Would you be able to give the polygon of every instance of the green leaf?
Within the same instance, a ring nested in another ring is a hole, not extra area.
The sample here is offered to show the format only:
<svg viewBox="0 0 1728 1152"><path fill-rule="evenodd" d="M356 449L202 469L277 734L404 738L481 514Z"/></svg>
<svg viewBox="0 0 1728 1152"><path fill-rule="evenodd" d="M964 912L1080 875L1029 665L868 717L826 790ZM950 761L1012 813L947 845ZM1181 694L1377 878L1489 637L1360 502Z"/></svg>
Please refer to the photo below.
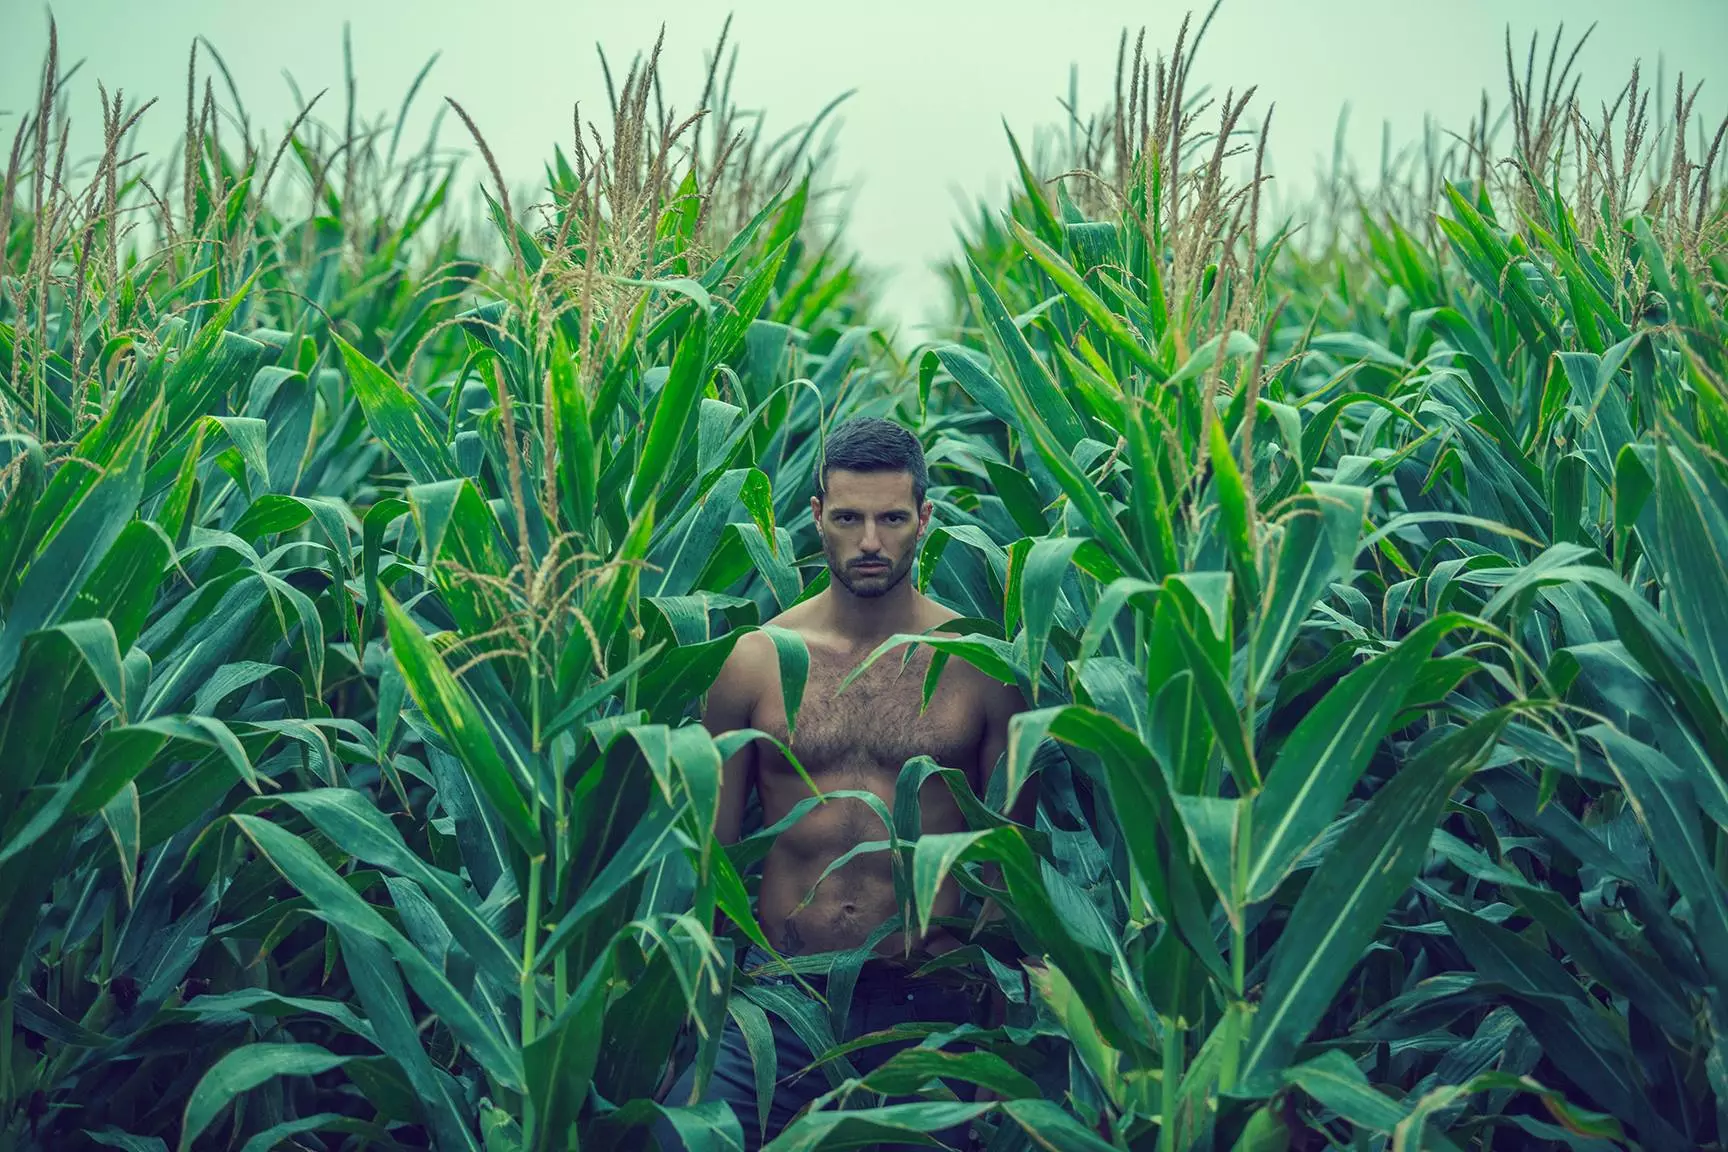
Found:
<svg viewBox="0 0 1728 1152"><path fill-rule="evenodd" d="M1513 989L1511 1004L1556 1066L1601 1105L1622 1114L1631 1110L1638 1092L1632 1052L1603 1013L1598 1012L1580 984L1546 951L1508 930L1458 908L1442 907L1441 914L1457 945L1474 968L1486 978Z"/></svg>
<svg viewBox="0 0 1728 1152"><path fill-rule="evenodd" d="M128 905L134 903L141 835L140 831L141 815L138 790L130 780L102 809L102 816L115 843Z"/></svg>
<svg viewBox="0 0 1728 1152"><path fill-rule="evenodd" d="M82 587L120 535L136 509L142 492L146 456L155 424L153 409L151 417L129 432L117 450L118 463L98 478L40 553L30 563L0 630L0 686L9 681L26 635L53 624L69 609Z"/></svg>
<svg viewBox="0 0 1728 1152"><path fill-rule="evenodd" d="M496 514L474 481L465 479L410 486L406 493L424 547L426 563L448 610L462 629L471 635L483 635L496 627L500 617L500 598L494 584L509 573L512 559Z"/></svg>
<svg viewBox="0 0 1728 1152"><path fill-rule="evenodd" d="M961 863L997 861L1010 898L1004 908L1024 925L1029 940L1033 940L1068 977L1109 1043L1126 1048L1133 1043L1117 1015L1117 1002L1103 957L1076 941L1050 899L1037 860L1017 826L1003 826L987 830L923 835L914 848L912 869L914 904L920 930L926 933L936 893L951 870Z"/></svg>
<svg viewBox="0 0 1728 1152"><path fill-rule="evenodd" d="M1728 487L1722 484L1696 449L1657 449L1657 517L1662 558L1664 598L1676 616L1698 666L1699 673L1720 715L1728 718L1728 596L1723 593L1728 587Z"/></svg>
<svg viewBox="0 0 1728 1152"><path fill-rule="evenodd" d="M773 642L776 650L783 704L790 739L794 732L809 672L810 658L808 648L802 634L787 628L774 625L764 625L761 629Z"/></svg>
<svg viewBox="0 0 1728 1152"><path fill-rule="evenodd" d="M424 410L405 388L333 331L330 337L342 354L351 382L371 430L398 459L416 483L458 479L460 474L441 433L432 424Z"/></svg>
<svg viewBox="0 0 1728 1152"><path fill-rule="evenodd" d="M907 1049L897 1053L864 1078L863 1087L889 1095L908 1095L916 1092L935 1079L956 1080L985 1087L1005 1099L1042 1099L1042 1092L1033 1081L992 1051L950 1051L921 1047Z"/></svg>
<svg viewBox="0 0 1728 1152"><path fill-rule="evenodd" d="M1172 633L1193 677L1193 684L1241 795L1251 795L1261 787L1261 781L1247 730L1223 674L1204 647L1202 638L1196 635L1193 621L1188 613L1174 610L1170 615Z"/></svg>
<svg viewBox="0 0 1728 1152"><path fill-rule="evenodd" d="M550 387L548 397L553 406L560 502L564 521L580 533L588 532L595 507L599 470L598 446L590 434L588 397L578 378L575 351L569 347L561 331L555 328L550 356Z"/></svg>
<svg viewBox="0 0 1728 1152"><path fill-rule="evenodd" d="M1044 966L1028 969L1027 975L1039 1001L1061 1029L1072 1048L1071 1060L1076 1058L1097 1082L1107 1097L1119 1107L1145 1106L1149 1112L1155 1107L1150 1100L1133 1099L1136 1093L1124 1076L1122 1053L1109 1045L1098 1030L1094 1017L1077 996L1073 987L1059 968ZM1142 1074L1137 1083L1145 1083L1142 1069L1129 1069Z"/></svg>
<svg viewBox="0 0 1728 1152"><path fill-rule="evenodd" d="M437 1147L472 1152L477 1148L472 1133L472 1107L458 1102L461 1095L454 1079L433 1063L423 1045L397 969L383 944L363 933L337 925L335 937L341 941L342 958L357 997L388 1058L381 1069L367 1060L357 1060L348 1066L348 1075L387 1117L425 1122Z"/></svg>
<svg viewBox="0 0 1728 1152"><path fill-rule="evenodd" d="M848 1149L881 1143L943 1147L931 1133L967 1123L992 1106L980 1104L933 1102L836 1111L827 1109L807 1111L762 1148L761 1152L809 1152ZM1100 1148L1110 1147L1098 1141Z"/></svg>
<svg viewBox="0 0 1728 1152"><path fill-rule="evenodd" d="M1681 773L1661 753L1604 725L1592 725L1579 733L1599 744L1657 857L1687 903L1687 917L1697 938L1699 954L1716 985L1728 988L1728 893L1721 882L1693 791Z"/></svg>
<svg viewBox="0 0 1728 1152"><path fill-rule="evenodd" d="M1300 1088L1324 1106L1358 1127L1374 1132L1389 1134L1409 1113L1409 1108L1372 1087L1358 1065L1342 1051L1333 1048L1313 1059L1285 1070L1283 1080Z"/></svg>
<svg viewBox="0 0 1728 1152"><path fill-rule="evenodd" d="M379 614L379 573L382 562L384 534L393 522L411 511L407 502L395 497L385 497L367 509L362 522L362 576L367 618L367 637L375 634Z"/></svg>
<svg viewBox="0 0 1728 1152"><path fill-rule="evenodd" d="M523 1060L529 1095L534 1104L536 1125L534 1148L539 1152L552 1152L572 1145L570 1130L588 1093L600 1047L607 999L607 981L612 978L611 950L594 965L544 1032L523 1048Z"/></svg>
<svg viewBox="0 0 1728 1152"><path fill-rule="evenodd" d="M727 526L742 546L749 562L762 577L782 611L788 610L803 598L804 590L800 573L792 562L792 538L784 528L777 528L771 536L765 537L756 523L736 523ZM712 587L707 571L697 585ZM726 550L724 544L713 560L719 562ZM731 582L722 580L718 586Z"/></svg>
<svg viewBox="0 0 1728 1152"><path fill-rule="evenodd" d="M1070 453L1085 435L1084 427L1068 400L1057 387L1047 367L1036 356L986 275L976 264L969 261L972 285L987 324L1003 348L1013 369L1008 382L1010 394L1023 401L1053 433L1062 450Z"/></svg>
<svg viewBox="0 0 1728 1152"><path fill-rule="evenodd" d="M663 1115L672 1125L679 1141L687 1152L741 1152L744 1147L738 1115L725 1101L716 1100L680 1107L654 1105L651 1100L633 1100L616 1114L621 1123L627 1115L639 1124L651 1113Z"/></svg>
<svg viewBox="0 0 1728 1152"><path fill-rule="evenodd" d="M324 1112L293 1118L274 1125L251 1136L241 1148L239 1152L272 1152L285 1147L301 1147L296 1143L291 1142L289 1138L303 1133L319 1131L355 1134L385 1148L393 1147L389 1134L381 1125L333 1112Z"/></svg>
<svg viewBox="0 0 1728 1152"><path fill-rule="evenodd" d="M614 554L614 568L584 606L590 624L599 640L602 652L620 633L630 602L630 593L637 587L639 564L646 555L652 536L654 517L652 507L644 507L636 516ZM595 665L596 655L593 644L585 630L578 627L568 636L559 664L557 682L561 691L574 693L579 683Z"/></svg>
<svg viewBox="0 0 1728 1152"><path fill-rule="evenodd" d="M747 472L739 491L739 498L765 542L772 549L776 548L775 523L772 485L767 475L757 468L751 468Z"/></svg>
<svg viewBox="0 0 1728 1152"><path fill-rule="evenodd" d="M1040 672L1044 663L1050 633L1054 623L1057 604L1075 552L1083 545L1095 544L1086 538L1062 537L1034 541L1026 558L1020 585L1020 617L1025 626L1026 663L1032 690L1032 703L1037 705L1042 679Z"/></svg>
<svg viewBox="0 0 1728 1152"><path fill-rule="evenodd" d="M1257 602L1259 581L1254 562L1252 541L1254 510L1252 498L1246 487L1221 419L1212 419L1210 423L1209 454L1207 458L1213 473L1213 490L1218 504L1218 534L1230 559L1230 565L1245 598L1251 602Z"/></svg>
<svg viewBox="0 0 1728 1152"><path fill-rule="evenodd" d="M1165 489L1162 468L1171 456L1163 439L1164 425L1156 408L1149 405L1129 405L1125 414L1125 438L1133 483L1130 498L1130 508L1142 552L1148 559L1149 573L1161 580L1180 569L1169 494Z"/></svg>
<svg viewBox="0 0 1728 1152"><path fill-rule="evenodd" d="M267 488L270 482L268 455L268 429L265 421L255 417L226 416L214 415L206 418L220 427L226 434L246 466L256 474Z"/></svg>
<svg viewBox="0 0 1728 1152"><path fill-rule="evenodd" d="M1010 319L1002 311L1000 323L1013 337L1028 363L1010 378L1006 391L1011 400L1015 422L1021 434L1031 440L1038 460L1044 464L1110 555L1126 574L1145 577L1146 571L1101 491L1073 461L1073 448L1085 434L1067 401L1055 388L1041 362L1034 357ZM938 349L938 358L962 386L975 395L990 388L980 388L980 376L999 391L1003 389L962 350ZM981 299L994 300L994 312L1001 312L1001 303L975 266L972 275ZM1038 390L1026 384L1023 373L1032 373Z"/></svg>
<svg viewBox="0 0 1728 1152"><path fill-rule="evenodd" d="M754 257L748 273L737 289L726 311L715 328L710 356L716 362L729 362L743 343L745 335L751 323L758 318L779 275L782 265L796 238L789 235L764 254Z"/></svg>
<svg viewBox="0 0 1728 1152"><path fill-rule="evenodd" d="M126 1152L167 1152L168 1146L161 1138L152 1136L142 1136L123 1132L111 1127L100 1131L84 1130L85 1134L102 1146L122 1149Z"/></svg>
<svg viewBox="0 0 1728 1152"><path fill-rule="evenodd" d="M90 1029L67 1017L52 1005L43 1000L28 986L17 986L11 995L16 1023L58 1043L81 1048L100 1048L115 1043L115 1038Z"/></svg>
<svg viewBox="0 0 1728 1152"><path fill-rule="evenodd" d="M733 236L724 249L702 273L701 282L709 289L717 289L731 271L733 266L751 247L762 227L771 217L775 217L775 225L770 229L771 247L796 232L797 226L793 219L801 220L810 182L806 178L786 201L770 197L739 232ZM782 223L791 224L793 231L781 236Z"/></svg>
<svg viewBox="0 0 1728 1152"><path fill-rule="evenodd" d="M1047 1099L1007 1101L998 1106L999 1110L1020 1126L1037 1146L1059 1152L1106 1152L1116 1146L1101 1138L1065 1111L1059 1104Z"/></svg>
<svg viewBox="0 0 1728 1152"><path fill-rule="evenodd" d="M1012 644L989 636L977 635L945 636L928 633L897 633L882 641L863 662L851 671L842 681L839 691L844 692L847 687L890 651L911 644L923 645L935 652L960 657L997 681L1010 685L1017 684L1021 672Z"/></svg>
<svg viewBox="0 0 1728 1152"><path fill-rule="evenodd" d="M282 877L308 897L319 915L344 932L361 935L383 945L417 992L459 1040L473 1048L475 1056L506 1086L519 1090L524 1082L520 1054L501 1035L497 1019L487 1020L452 986L445 975L368 903L364 901L300 838L259 817L236 814L230 816Z"/></svg>
<svg viewBox="0 0 1728 1152"><path fill-rule="evenodd" d="M1367 336L1357 332L1318 333L1308 341L1309 348L1346 360L1363 360L1379 365L1400 370L1408 370L1411 366L1403 358Z"/></svg>
<svg viewBox="0 0 1728 1152"><path fill-rule="evenodd" d="M547 741L581 721L596 707L615 694L631 681L639 681L643 671L655 662L665 647L664 643L656 643L643 651L639 657L616 672L585 688L580 695L569 701L559 713L542 728L542 739Z"/></svg>
<svg viewBox="0 0 1728 1152"><path fill-rule="evenodd" d="M1031 206L1040 231L1047 242L1053 245L1061 243L1063 228L1050 207L1042 186L1026 161L1017 140L1005 121L1004 127L1027 200Z"/></svg>
<svg viewBox="0 0 1728 1152"><path fill-rule="evenodd" d="M246 988L231 992L199 995L179 1009L169 1010L168 1019L174 1019L173 1013L184 1013L189 1019L205 1016L218 1017L223 1014L238 1011L276 1019L307 1014L316 1015L371 1043L377 1043L375 1031L367 1021L360 1018L347 1003L341 1000L283 995L260 988Z"/></svg>
<svg viewBox="0 0 1728 1152"><path fill-rule="evenodd" d="M661 482L669 473L675 453L693 448L684 437L709 375L708 316L703 309L691 309L691 321L681 338L666 381L659 392L638 463L629 487L627 502L632 509L647 510L658 496Z"/></svg>
<svg viewBox="0 0 1728 1152"><path fill-rule="evenodd" d="M170 740L214 749L238 779L254 793L261 793L259 778L240 739L228 725L210 716L157 716L131 725L104 729L90 764L90 774L84 786L77 791L72 802L74 812L88 813L106 804L115 792L138 775Z"/></svg>
<svg viewBox="0 0 1728 1152"><path fill-rule="evenodd" d="M1252 1091L1265 1091L1330 1005L1394 902L1405 892L1427 855L1428 835L1452 792L1488 754L1511 713L1500 709L1430 743L1383 787L1352 822L1350 834L1338 841L1305 887L1276 946L1261 1004L1242 1055L1242 1085Z"/></svg>
<svg viewBox="0 0 1728 1152"><path fill-rule="evenodd" d="M390 869L414 881L435 906L446 925L471 958L504 988L520 982L521 961L467 898L457 877L431 867L412 851L370 798L353 789L328 788L280 795L272 802L286 804L303 814L316 828L351 856L373 866Z"/></svg>
<svg viewBox="0 0 1728 1152"><path fill-rule="evenodd" d="M1091 289L1084 279L1062 256L1015 220L1009 218L1009 228L1034 260L1113 344L1125 353L1142 368L1156 376L1162 376L1162 368L1125 322L1111 310L1108 304Z"/></svg>
<svg viewBox="0 0 1728 1152"><path fill-rule="evenodd" d="M1355 404L1368 404L1380 407L1420 433L1423 427L1418 420L1390 400L1372 393L1352 392L1337 397L1330 401L1303 424L1301 432L1302 460L1302 476L1309 477L1320 464L1324 451L1341 414Z"/></svg>
<svg viewBox="0 0 1728 1152"><path fill-rule="evenodd" d="M1021 470L987 459L984 463L993 488L1021 532L1030 537L1041 537L1048 534L1050 527L1043 508L1043 504L1031 479ZM934 363L939 361L932 355L928 358Z"/></svg>
<svg viewBox="0 0 1728 1152"><path fill-rule="evenodd" d="M959 345L952 345L928 351L923 357L921 375L933 374L937 364L945 369L971 400L1009 427L1017 426L1019 420L1014 400L1004 386L988 371L982 354Z"/></svg>
<svg viewBox="0 0 1728 1152"><path fill-rule="evenodd" d="M265 355L265 347L255 340L227 328L264 269L262 262L221 306L211 313L191 342L172 363L164 377L162 394L168 401L163 431L166 442L173 443L193 421L211 412L229 390L253 375Z"/></svg>
<svg viewBox="0 0 1728 1152"><path fill-rule="evenodd" d="M1427 622L1392 648L1344 677L1305 715L1283 745L1259 795L1254 799L1253 859L1247 879L1247 899L1252 904L1269 898L1308 847L1323 833L1345 803L1379 742L1385 737L1440 639L1470 621L1462 614L1448 613Z"/></svg>
<svg viewBox="0 0 1728 1152"><path fill-rule="evenodd" d="M388 593L380 592L391 645L413 698L463 763L465 769L503 821L508 832L531 857L543 852L537 821L495 745L478 706L460 682L446 668L440 655L416 624Z"/></svg>
<svg viewBox="0 0 1728 1152"><path fill-rule="evenodd" d="M126 702L125 675L123 660L115 630L108 619L98 618L68 621L53 627L52 631L59 633L77 653L119 715L124 719Z"/></svg>
<svg viewBox="0 0 1728 1152"><path fill-rule="evenodd" d="M27 530L48 485L46 459L41 443L33 438L18 435L11 439L8 466L13 475L10 491L0 505L0 608L8 603L23 552L29 544ZM0 342L6 339L7 327L0 323Z"/></svg>
<svg viewBox="0 0 1728 1152"><path fill-rule="evenodd" d="M686 846L687 838L677 829L679 810L663 803L651 808L646 816L634 823L618 850L605 860L604 867L596 867L574 904L543 942L535 966L540 968L572 943L584 922L617 896L632 880Z"/></svg>
<svg viewBox="0 0 1728 1152"><path fill-rule="evenodd" d="M351 1057L337 1055L315 1044L255 1043L241 1046L223 1056L205 1073L191 1093L185 1109L179 1150L187 1152L221 1111L237 1096L277 1076L292 1075L307 1076L320 1074L342 1065Z"/></svg>
<svg viewBox="0 0 1728 1152"><path fill-rule="evenodd" d="M1240 926L1244 910L1237 896L1240 885L1237 874L1241 831L1241 816L1247 805L1245 799L1179 794L1172 798L1200 863L1219 898L1231 923Z"/></svg>
<svg viewBox="0 0 1728 1152"><path fill-rule="evenodd" d="M1266 570L1261 581L1269 593L1260 603L1254 627L1254 693L1258 693L1281 666L1303 622L1323 591L1352 568L1370 496L1368 489L1342 485L1312 483L1293 501L1291 510L1277 520L1281 533L1275 538L1268 532L1262 555Z"/></svg>

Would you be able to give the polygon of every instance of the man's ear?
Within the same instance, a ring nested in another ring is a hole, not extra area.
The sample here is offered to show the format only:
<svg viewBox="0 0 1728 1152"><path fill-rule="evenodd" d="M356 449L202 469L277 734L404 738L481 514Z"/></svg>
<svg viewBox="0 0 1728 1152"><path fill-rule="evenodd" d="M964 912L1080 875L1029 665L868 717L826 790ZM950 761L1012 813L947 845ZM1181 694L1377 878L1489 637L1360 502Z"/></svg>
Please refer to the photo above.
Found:
<svg viewBox="0 0 1728 1152"><path fill-rule="evenodd" d="M930 518L933 512L933 502L926 498L921 507L919 513L919 531L921 535L927 527Z"/></svg>
<svg viewBox="0 0 1728 1152"><path fill-rule="evenodd" d="M816 496L812 496L810 501L812 516L817 530L820 536L821 530L822 508L822 502L820 497Z"/></svg>

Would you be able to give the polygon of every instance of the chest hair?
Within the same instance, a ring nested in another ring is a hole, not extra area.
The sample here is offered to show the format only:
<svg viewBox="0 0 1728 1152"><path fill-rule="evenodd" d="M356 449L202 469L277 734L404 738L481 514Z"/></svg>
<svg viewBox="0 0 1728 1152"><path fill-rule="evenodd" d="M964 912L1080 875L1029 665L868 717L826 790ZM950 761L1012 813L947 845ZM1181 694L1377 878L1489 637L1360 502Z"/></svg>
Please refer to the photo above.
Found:
<svg viewBox="0 0 1728 1152"><path fill-rule="evenodd" d="M982 735L982 717L969 705L959 675L945 669L927 710L920 714L923 683L931 659L928 650L916 652L903 669L901 652L891 652L840 692L841 682L863 658L814 652L791 746L800 763L813 776L897 775L906 760L925 754L945 765L969 770ZM786 736L784 706L776 689L758 725L784 740Z"/></svg>

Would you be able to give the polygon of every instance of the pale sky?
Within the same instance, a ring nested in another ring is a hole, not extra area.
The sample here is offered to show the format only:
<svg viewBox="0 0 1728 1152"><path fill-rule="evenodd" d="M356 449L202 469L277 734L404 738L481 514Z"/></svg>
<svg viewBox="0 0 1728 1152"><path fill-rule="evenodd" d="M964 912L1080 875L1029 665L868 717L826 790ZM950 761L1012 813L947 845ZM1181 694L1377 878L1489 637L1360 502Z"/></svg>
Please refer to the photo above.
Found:
<svg viewBox="0 0 1728 1152"><path fill-rule="evenodd" d="M268 6L231 0L0 0L0 146L9 145L20 110L33 104L51 10L59 24L62 60L85 62L71 84L75 155L93 154L99 144L98 80L133 97L157 96L140 142L158 158L173 146L182 123L188 50L198 34L215 44L233 73L254 123L277 137L296 111L285 70L306 94L331 88L318 109L327 123L340 123L343 80L341 26L351 22L362 117L394 111L429 55L443 53L420 92L407 140L447 94L461 102L480 125L512 185L536 181L555 141L568 150L572 102L597 111L606 103L594 43L604 44L619 82L631 56L667 27L662 73L667 100L687 111L701 90L703 54L717 36L727 8L697 0L638 0L628 3L444 0L298 1ZM731 39L742 46L733 92L742 107L763 109L771 135L807 119L839 92L856 87L839 131L840 174L855 187L849 240L868 260L892 273L886 307L914 325L940 297L930 264L953 255L958 198L999 197L1013 166L1001 127L1004 117L1022 140L1061 121L1071 65L1078 65L1082 108L1101 108L1112 86L1118 31L1147 26L1147 44L1169 49L1185 7L1142 0L878 0L840 5L803 0L737 0ZM1196 74L1217 89L1258 84L1257 110L1275 100L1271 165L1285 198L1298 197L1331 147L1340 110L1349 105L1348 151L1363 170L1377 167L1384 122L1397 142L1418 138L1425 114L1462 131L1485 88L1496 102L1505 100L1503 34L1509 24L1517 46L1565 21L1569 40L1593 21L1598 25L1582 55L1584 95L1597 101L1617 90L1638 58L1651 80L1660 61L1671 88L1676 69L1706 84L1698 106L1717 121L1728 108L1728 0L1225 0L1201 51ZM466 141L460 123L448 116L441 140L449 147ZM482 173L475 164L464 169L471 187Z"/></svg>

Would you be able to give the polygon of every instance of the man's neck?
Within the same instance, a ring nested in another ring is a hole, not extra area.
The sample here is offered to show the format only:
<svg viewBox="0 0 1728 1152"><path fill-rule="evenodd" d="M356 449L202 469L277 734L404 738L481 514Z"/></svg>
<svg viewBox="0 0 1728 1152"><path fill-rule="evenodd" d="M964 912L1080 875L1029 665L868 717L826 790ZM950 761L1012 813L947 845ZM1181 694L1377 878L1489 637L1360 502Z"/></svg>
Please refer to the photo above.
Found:
<svg viewBox="0 0 1728 1152"><path fill-rule="evenodd" d="M826 594L829 622L835 633L856 646L873 646L895 633L917 631L919 593L909 576L881 597L858 597L837 581L830 584Z"/></svg>

